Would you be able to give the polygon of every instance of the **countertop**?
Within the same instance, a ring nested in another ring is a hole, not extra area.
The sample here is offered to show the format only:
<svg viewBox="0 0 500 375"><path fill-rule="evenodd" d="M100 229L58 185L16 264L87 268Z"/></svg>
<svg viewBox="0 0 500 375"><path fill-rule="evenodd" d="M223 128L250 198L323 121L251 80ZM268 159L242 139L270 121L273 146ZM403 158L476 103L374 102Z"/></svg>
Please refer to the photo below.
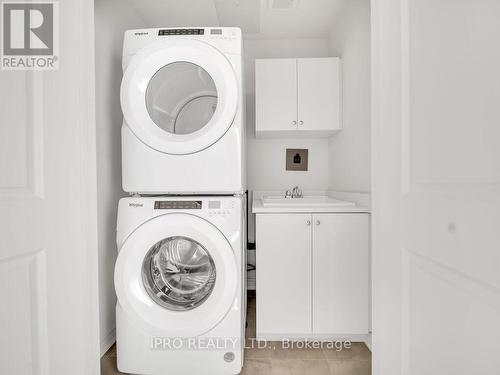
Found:
<svg viewBox="0 0 500 375"><path fill-rule="evenodd" d="M291 205L277 206L263 206L262 197L268 195L284 195L284 192L271 192L253 191L252 208L252 213L256 214L277 213L370 213L369 198L369 194L363 193L338 192L330 191L320 193L316 192L312 193L304 192L305 196L324 195L332 198L356 203L352 206L345 206L331 207L318 205L308 206L294 206L293 203ZM293 198L297 200L301 198Z"/></svg>

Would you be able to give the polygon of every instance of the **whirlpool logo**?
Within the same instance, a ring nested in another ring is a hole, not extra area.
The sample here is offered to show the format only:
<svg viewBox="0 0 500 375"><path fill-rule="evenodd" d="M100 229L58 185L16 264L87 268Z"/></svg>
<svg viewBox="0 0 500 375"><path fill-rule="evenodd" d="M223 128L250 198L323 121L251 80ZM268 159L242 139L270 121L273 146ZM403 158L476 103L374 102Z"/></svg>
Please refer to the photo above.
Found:
<svg viewBox="0 0 500 375"><path fill-rule="evenodd" d="M1 3L2 39L1 69L10 70L53 70L59 67L59 29L59 22L58 2L51 1L39 2L19 2L5 1Z"/></svg>
<svg viewBox="0 0 500 375"><path fill-rule="evenodd" d="M139 207L143 207L143 203L129 203L129 207L133 207L135 208Z"/></svg>

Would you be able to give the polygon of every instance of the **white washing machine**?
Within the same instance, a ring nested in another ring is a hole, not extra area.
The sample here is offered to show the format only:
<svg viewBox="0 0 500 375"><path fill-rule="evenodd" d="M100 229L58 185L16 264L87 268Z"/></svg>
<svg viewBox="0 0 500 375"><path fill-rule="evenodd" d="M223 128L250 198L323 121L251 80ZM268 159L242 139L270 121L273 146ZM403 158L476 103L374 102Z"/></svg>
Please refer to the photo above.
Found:
<svg viewBox="0 0 500 375"><path fill-rule="evenodd" d="M245 191L245 136L244 103L242 87L242 62L241 31L237 28L198 28L156 29L127 30L124 37L123 58L124 74L121 87L121 104L124 117L122 129L122 184L125 191L133 193L152 194L239 194Z"/></svg>
<svg viewBox="0 0 500 375"><path fill-rule="evenodd" d="M117 232L118 256L115 268L115 287L118 299L116 310L117 350L117 365L121 372L139 374L237 374L241 371L243 360L246 298L245 293L245 197L212 196L208 197L131 197L121 199L119 203Z"/></svg>

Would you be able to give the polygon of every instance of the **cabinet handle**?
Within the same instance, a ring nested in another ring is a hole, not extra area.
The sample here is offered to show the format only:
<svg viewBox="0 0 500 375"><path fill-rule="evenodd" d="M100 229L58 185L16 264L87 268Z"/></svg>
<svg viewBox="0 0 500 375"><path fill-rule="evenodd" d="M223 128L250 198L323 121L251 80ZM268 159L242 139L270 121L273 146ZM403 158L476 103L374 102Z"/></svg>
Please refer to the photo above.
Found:
<svg viewBox="0 0 500 375"><path fill-rule="evenodd" d="M307 226L310 226L311 225L311 221L309 220L307 220L306 223Z"/></svg>
<svg viewBox="0 0 500 375"><path fill-rule="evenodd" d="M318 227L321 223L320 220L316 220L316 224Z"/></svg>
<svg viewBox="0 0 500 375"><path fill-rule="evenodd" d="M299 121L299 125L303 125L304 122L301 120Z"/></svg>
<svg viewBox="0 0 500 375"><path fill-rule="evenodd" d="M292 121L292 125L295 125L293 126L297 125L297 121Z"/></svg>

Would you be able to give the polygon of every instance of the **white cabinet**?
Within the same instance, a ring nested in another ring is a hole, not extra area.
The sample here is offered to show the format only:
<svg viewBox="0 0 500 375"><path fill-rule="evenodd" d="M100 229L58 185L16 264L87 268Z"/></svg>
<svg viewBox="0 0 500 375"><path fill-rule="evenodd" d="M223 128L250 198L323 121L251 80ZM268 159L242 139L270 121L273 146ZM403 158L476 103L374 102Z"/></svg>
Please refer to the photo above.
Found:
<svg viewBox="0 0 500 375"><path fill-rule="evenodd" d="M258 214L256 224L256 252L257 338L277 339L302 337L307 338L351 337L368 333L369 317L369 215L362 213L326 213L324 214Z"/></svg>
<svg viewBox="0 0 500 375"><path fill-rule="evenodd" d="M340 107L340 58L308 58L306 59L297 59L297 106L298 130L305 131L324 132L325 135L329 135L341 128Z"/></svg>
<svg viewBox="0 0 500 375"><path fill-rule="evenodd" d="M281 132L285 131L296 130L297 126L297 63L296 59L271 59L267 60L256 60L256 125L257 133L262 128L269 132Z"/></svg>
<svg viewBox="0 0 500 375"><path fill-rule="evenodd" d="M367 214L362 214L342 213L344 214L317 214L313 215L314 224L312 228L313 247L312 256L312 301L313 333L322 334L368 334L369 316L369 221Z"/></svg>
<svg viewBox="0 0 500 375"><path fill-rule="evenodd" d="M311 332L311 238L310 234L311 214L267 214L265 215L257 215L256 224L258 231L256 258L257 326L257 332L264 332L268 335L286 336L287 333L305 334Z"/></svg>
<svg viewBox="0 0 500 375"><path fill-rule="evenodd" d="M256 137L263 137L284 136L289 137L307 136L320 137L329 136L341 129L341 95L340 58L301 58L299 59L266 59L256 60Z"/></svg>

